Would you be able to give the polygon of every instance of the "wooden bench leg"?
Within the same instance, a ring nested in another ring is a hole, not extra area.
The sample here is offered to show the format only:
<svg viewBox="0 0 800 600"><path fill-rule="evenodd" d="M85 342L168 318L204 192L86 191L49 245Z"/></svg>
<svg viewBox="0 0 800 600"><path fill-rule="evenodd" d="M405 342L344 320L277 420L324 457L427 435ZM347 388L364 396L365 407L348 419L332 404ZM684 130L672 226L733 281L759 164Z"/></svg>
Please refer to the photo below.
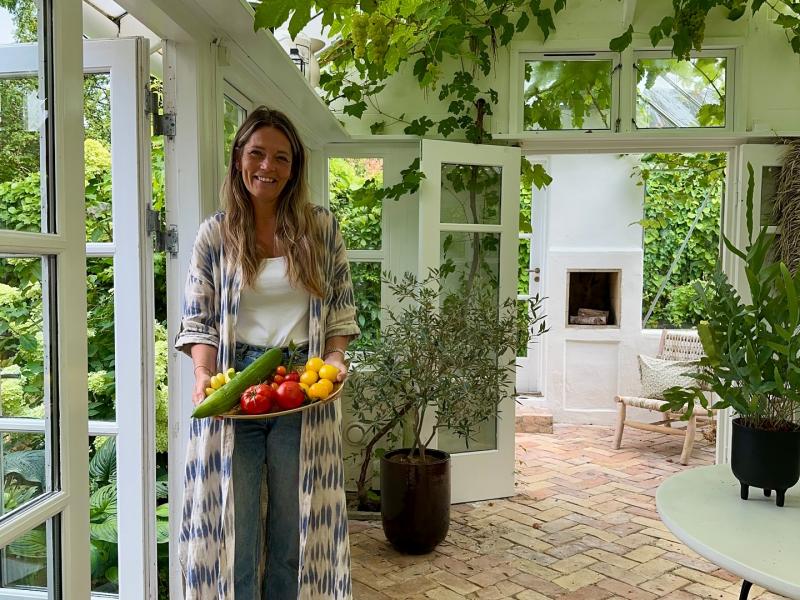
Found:
<svg viewBox="0 0 800 600"><path fill-rule="evenodd" d="M682 465L687 465L691 456L696 432L696 417L694 414L689 420L687 424L684 443L680 461Z"/></svg>
<svg viewBox="0 0 800 600"><path fill-rule="evenodd" d="M618 421L616 427L614 442L614 449L618 449L621 447L621 443L624 427L626 416L626 405L622 402L618 402L619 405L618 410Z"/></svg>

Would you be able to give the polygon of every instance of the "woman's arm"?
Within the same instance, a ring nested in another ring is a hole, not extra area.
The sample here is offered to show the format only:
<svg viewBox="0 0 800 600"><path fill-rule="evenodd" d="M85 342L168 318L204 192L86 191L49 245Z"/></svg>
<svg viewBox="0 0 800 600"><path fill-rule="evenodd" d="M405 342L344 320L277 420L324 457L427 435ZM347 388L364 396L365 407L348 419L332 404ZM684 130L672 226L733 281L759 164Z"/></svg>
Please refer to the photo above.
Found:
<svg viewBox="0 0 800 600"><path fill-rule="evenodd" d="M345 362L345 353L350 340L352 336L338 335L326 338L325 348L323 356L323 360L328 364L330 364L338 368L340 372L337 378L338 381L343 381L346 377L348 368Z"/></svg>
<svg viewBox="0 0 800 600"><path fill-rule="evenodd" d="M192 397L192 402L196 405L200 404L205 398L205 389L210 386L210 377L215 374L217 361L217 348L210 345L199 343L191 344L190 351L194 369L195 382Z"/></svg>

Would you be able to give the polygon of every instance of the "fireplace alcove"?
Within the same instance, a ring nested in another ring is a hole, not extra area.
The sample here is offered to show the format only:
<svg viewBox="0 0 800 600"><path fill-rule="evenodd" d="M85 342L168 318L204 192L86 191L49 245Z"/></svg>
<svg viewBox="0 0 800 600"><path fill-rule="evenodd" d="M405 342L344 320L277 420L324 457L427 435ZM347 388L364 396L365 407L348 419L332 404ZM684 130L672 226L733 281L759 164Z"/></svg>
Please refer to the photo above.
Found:
<svg viewBox="0 0 800 600"><path fill-rule="evenodd" d="M571 270L567 271L567 303L566 326L570 327L591 328L618 328L620 324L620 292L621 270ZM608 313L604 324L601 318L593 319L581 319L579 315L586 314L595 315ZM593 323L575 323L582 320L587 321L596 321Z"/></svg>

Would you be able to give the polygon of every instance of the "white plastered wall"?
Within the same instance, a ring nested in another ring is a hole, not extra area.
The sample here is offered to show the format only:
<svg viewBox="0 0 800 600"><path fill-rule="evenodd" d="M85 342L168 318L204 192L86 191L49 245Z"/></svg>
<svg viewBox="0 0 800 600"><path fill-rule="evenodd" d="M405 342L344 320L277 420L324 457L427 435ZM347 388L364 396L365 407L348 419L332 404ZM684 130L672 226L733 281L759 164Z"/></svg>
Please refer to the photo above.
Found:
<svg viewBox="0 0 800 600"><path fill-rule="evenodd" d="M544 338L545 354L544 404L556 422L571 423L612 424L616 416L615 395L621 393L636 394L639 387L637 355L641 353L653 355L657 350L660 331L642 331L641 326L643 273L642 230L635 222L642 218L643 189L631 175L636 158L617 154L566 154L549 156L549 172L554 177L549 191L548 240L543 274L549 330ZM617 327L577 327L567 325L567 282L569 270L620 270L620 311Z"/></svg>

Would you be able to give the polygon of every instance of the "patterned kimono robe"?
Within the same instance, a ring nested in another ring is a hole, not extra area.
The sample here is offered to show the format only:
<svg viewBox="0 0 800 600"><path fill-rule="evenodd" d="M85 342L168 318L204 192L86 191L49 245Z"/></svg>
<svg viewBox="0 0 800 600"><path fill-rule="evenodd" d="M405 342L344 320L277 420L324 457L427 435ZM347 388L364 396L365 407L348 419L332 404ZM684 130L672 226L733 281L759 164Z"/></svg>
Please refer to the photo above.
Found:
<svg viewBox="0 0 800 600"><path fill-rule="evenodd" d="M179 541L179 558L183 572L185 600L233 600L234 510L231 470L234 436L231 421L209 418L192 420L185 469L185 485L182 526ZM303 411L300 466L300 527L299 600L351 599L349 538L345 500L339 401ZM175 348L188 353L190 344L203 343L217 347L218 370L222 371L234 365L236 320L242 279L241 268L232 264L225 255L220 226L225 214L218 213L201 224L195 243L186 285L181 328L175 342ZM352 286L346 252L335 218L328 210L315 206L321 227L325 248L326 298L312 297L310 303L309 356L322 356L326 337L358 335ZM258 527L257 515L244 515Z"/></svg>

